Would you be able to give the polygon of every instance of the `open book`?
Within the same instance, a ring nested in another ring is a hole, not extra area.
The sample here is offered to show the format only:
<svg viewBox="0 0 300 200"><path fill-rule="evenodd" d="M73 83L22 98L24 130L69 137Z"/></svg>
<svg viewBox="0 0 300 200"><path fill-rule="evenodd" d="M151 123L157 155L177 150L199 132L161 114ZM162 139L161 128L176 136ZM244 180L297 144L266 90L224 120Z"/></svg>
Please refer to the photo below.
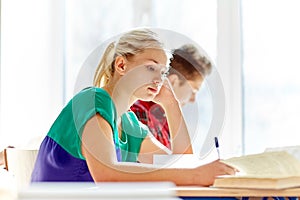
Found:
<svg viewBox="0 0 300 200"><path fill-rule="evenodd" d="M284 151L275 151L273 152L267 152L256 154L249 155L227 159L222 161L223 162L236 168L240 171L236 175L232 176L221 176L217 177L215 181L213 186L216 187L241 188L269 189L281 189L295 187L300 187L300 161L296 159L293 155Z"/></svg>

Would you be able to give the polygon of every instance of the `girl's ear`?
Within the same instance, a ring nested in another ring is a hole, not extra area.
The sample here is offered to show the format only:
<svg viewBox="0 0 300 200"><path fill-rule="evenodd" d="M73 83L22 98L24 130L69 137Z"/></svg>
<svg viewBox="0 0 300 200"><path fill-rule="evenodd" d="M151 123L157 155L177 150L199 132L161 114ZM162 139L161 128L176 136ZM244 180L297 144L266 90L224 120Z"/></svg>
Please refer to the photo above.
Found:
<svg viewBox="0 0 300 200"><path fill-rule="evenodd" d="M114 67L115 67L115 71L121 75L124 75L126 70L126 66L125 61L126 61L123 56L117 56L115 60Z"/></svg>
<svg viewBox="0 0 300 200"><path fill-rule="evenodd" d="M178 75L176 74L170 74L172 75L168 75L169 82L171 83L172 87L174 87L175 85L175 87L180 85L180 81Z"/></svg>

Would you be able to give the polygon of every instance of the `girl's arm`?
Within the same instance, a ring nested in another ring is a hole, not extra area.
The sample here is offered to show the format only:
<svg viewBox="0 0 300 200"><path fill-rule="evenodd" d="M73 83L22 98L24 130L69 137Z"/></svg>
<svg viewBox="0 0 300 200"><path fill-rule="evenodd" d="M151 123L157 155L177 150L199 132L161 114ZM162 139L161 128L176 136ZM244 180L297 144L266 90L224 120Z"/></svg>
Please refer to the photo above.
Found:
<svg viewBox="0 0 300 200"><path fill-rule="evenodd" d="M90 172L95 182L124 181L171 181L178 185L194 185L209 186L213 183L215 176L225 174L233 174L235 170L227 165L217 161L192 169L161 169L152 165L136 163L117 162L116 153L112 135L112 130L109 124L98 114L97 114L86 123L82 136L82 153L86 160Z"/></svg>
<svg viewBox="0 0 300 200"><path fill-rule="evenodd" d="M151 165L122 162L117 162L115 147L113 140L113 136L111 126L98 114L93 117L87 122L83 131L82 138L82 151L83 155L86 159L87 164L90 172L95 182L116 181L172 181L183 184L187 184L191 183L192 179L190 180L184 176L170 179L173 170L168 170L169 175L163 172L165 170L158 170ZM184 173L184 170L181 171Z"/></svg>

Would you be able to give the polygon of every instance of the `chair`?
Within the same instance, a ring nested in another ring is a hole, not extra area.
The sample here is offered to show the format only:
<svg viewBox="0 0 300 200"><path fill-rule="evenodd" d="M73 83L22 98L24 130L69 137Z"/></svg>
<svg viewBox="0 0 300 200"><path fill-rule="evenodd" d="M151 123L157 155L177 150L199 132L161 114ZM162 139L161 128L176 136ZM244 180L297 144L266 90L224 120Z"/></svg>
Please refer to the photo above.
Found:
<svg viewBox="0 0 300 200"><path fill-rule="evenodd" d="M35 161L37 156L38 150L13 148L6 148L4 151L4 161L6 170L14 176L17 188L20 189L29 185L32 171L34 166Z"/></svg>

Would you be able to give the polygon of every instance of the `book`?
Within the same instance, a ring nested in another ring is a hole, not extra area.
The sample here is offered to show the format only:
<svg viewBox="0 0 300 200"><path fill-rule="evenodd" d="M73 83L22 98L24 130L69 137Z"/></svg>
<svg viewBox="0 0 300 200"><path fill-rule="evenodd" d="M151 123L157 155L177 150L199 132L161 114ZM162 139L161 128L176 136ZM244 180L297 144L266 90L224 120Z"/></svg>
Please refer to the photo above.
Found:
<svg viewBox="0 0 300 200"><path fill-rule="evenodd" d="M282 189L296 187L300 187L300 161L288 152L284 151L273 151L269 152L264 152L259 154L255 154L231 158L221 161L240 170L236 175L228 175L220 176L216 177L213 187L238 188L268 189Z"/></svg>

